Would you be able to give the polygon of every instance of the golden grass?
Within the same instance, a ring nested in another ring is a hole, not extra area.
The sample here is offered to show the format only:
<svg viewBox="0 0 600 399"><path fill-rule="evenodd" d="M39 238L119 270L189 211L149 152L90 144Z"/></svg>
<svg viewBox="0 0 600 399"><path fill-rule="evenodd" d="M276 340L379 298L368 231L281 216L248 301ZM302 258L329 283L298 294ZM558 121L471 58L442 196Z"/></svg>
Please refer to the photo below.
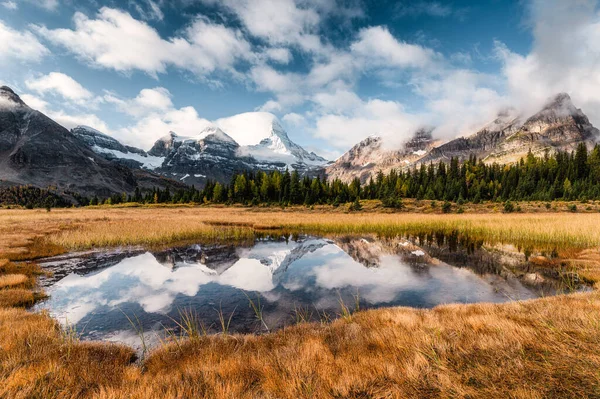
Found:
<svg viewBox="0 0 600 399"><path fill-rule="evenodd" d="M0 398L185 398L189 397L232 398L508 398L600 398L600 291L503 304L446 305L429 310L393 308L366 311L325 325L301 324L272 334L197 337L192 340L166 345L150 353L141 365L132 363L132 349L105 343L82 343L63 333L49 316L6 306L25 306L41 294L28 285L41 272L34 264L0 261L0 275L24 275L29 279L23 288L0 288ZM600 257L597 249L583 249L600 246L600 214L484 214L444 215L359 213L355 214L317 210L278 211L273 209L140 207L136 208L35 211L0 209L0 257L15 260L35 258L74 249L108 245L156 245L174 241L200 239L245 238L260 230L278 228L325 234L368 233L391 235L414 230L456 231L500 242L516 242L522 245L567 246L568 262L582 270L590 280L599 281Z"/></svg>
<svg viewBox="0 0 600 399"><path fill-rule="evenodd" d="M0 275L0 289L22 285L28 282L29 278L25 275L21 274L8 274L4 275Z"/></svg>
<svg viewBox="0 0 600 399"><path fill-rule="evenodd" d="M281 229L319 234L378 234L392 236L408 232L453 231L477 237L483 237L490 241L526 245L588 248L600 245L600 214L545 213L541 214L504 214L430 215L399 213L393 214L371 213L335 213L320 211L305 211L301 212L235 208L200 208L142 208L116 209L110 212L95 210L74 210L55 212L47 218L53 218L64 228L50 237L50 243L70 249L81 249L102 246L153 244L193 239L249 238L255 230ZM26 223L29 216L22 212L19 216Z"/></svg>
<svg viewBox="0 0 600 399"><path fill-rule="evenodd" d="M23 307L30 306L34 304L35 298L34 292L30 290L21 288L16 288L14 289L8 289L0 290L0 307Z"/></svg>

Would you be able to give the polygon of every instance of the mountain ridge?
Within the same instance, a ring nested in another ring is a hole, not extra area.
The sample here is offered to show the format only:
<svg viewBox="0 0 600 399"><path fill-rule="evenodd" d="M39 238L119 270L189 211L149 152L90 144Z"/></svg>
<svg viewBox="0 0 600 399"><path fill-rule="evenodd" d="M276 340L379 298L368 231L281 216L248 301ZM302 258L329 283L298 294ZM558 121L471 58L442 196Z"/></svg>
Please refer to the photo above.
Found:
<svg viewBox="0 0 600 399"><path fill-rule="evenodd" d="M407 169L426 163L446 161L453 157L464 160L473 155L487 163L515 163L530 151L535 154L540 154L546 151L573 151L579 143L584 142L590 150L600 139L600 131L592 125L581 109L575 107L568 93L560 93L547 101L541 110L526 118L515 109L511 108L500 111L496 119L485 125L474 133L442 143L431 139L427 142L427 146L411 153L419 156L411 158L407 156L412 142L420 136L423 129L419 129L412 138L399 149L391 150L383 150L383 139L368 138L358 143L335 162L325 169L329 179L338 179L348 182L357 176L364 183L381 169L385 173L393 169ZM367 164L366 159L371 159Z"/></svg>
<svg viewBox="0 0 600 399"><path fill-rule="evenodd" d="M171 182L161 177L139 170L132 170L126 166L114 163L96 154L86 143L50 118L38 111L32 109L10 88L3 85L0 89L0 184L5 186L20 185L31 185L42 188L51 187L84 195L95 195L108 196L115 193L133 193L137 187L142 188L176 186L175 182Z"/></svg>
<svg viewBox="0 0 600 399"><path fill-rule="evenodd" d="M203 186L210 179L226 183L237 172L249 171L296 170L303 174L315 175L322 173L322 168L328 161L314 153L310 153L290 139L286 132L273 114L261 112L241 114L228 118L229 122L238 117L244 118L244 123L250 123L253 118L263 119L258 127L253 126L252 136L264 136L256 144L241 145L216 123L205 128L195 136L182 136L173 131L157 140L149 151L124 145L117 140L94 129L82 126L75 127L72 131L88 144L95 152L109 160L134 168L146 169L170 178L179 180L189 185ZM238 137L241 133L244 127L239 125L233 128ZM256 135L256 129L263 131Z"/></svg>

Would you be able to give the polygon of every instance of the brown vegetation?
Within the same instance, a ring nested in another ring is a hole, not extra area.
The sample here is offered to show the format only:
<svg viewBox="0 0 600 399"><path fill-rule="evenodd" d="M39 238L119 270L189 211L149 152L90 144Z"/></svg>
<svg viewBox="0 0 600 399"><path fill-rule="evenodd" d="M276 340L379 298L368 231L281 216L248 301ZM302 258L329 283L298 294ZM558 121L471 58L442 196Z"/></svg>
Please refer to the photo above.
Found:
<svg viewBox="0 0 600 399"><path fill-rule="evenodd" d="M414 229L459 231L502 242L544 245L559 244L568 248L566 261L594 282L600 275L599 250L586 248L600 246L600 214L424 215L364 213L351 214L306 210L302 212L261 211L238 208L166 208L99 209L38 211L0 210L0 258L13 259L0 261L0 398L67 398L74 397L123 398L205 397L228 398L341 398L398 397L543 398L600 397L600 295L598 291L504 304L445 305L429 310L394 308L367 311L323 325L303 323L271 334L198 337L166 345L152 352L141 364L133 363L133 351L127 347L104 343L79 342L73 334L63 331L47 314L35 314L16 308L28 305L43 293L36 291L34 280L41 271L34 264L14 261L56 254L72 249L109 245L153 245L174 241L200 239L248 238L257 230L281 228L331 234L354 233L396 234Z"/></svg>

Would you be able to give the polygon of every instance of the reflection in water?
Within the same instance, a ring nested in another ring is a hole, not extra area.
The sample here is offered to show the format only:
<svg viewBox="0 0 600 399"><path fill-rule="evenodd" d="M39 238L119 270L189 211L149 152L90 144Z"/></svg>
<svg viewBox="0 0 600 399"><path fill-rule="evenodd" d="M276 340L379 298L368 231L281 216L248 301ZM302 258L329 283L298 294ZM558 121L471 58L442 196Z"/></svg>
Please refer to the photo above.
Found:
<svg viewBox="0 0 600 399"><path fill-rule="evenodd" d="M46 281L50 299L38 305L36 309L47 309L62 322L74 325L83 337L136 343L135 332L126 315L136 315L145 331L162 331L166 328L173 328L181 310L192 309L216 333L218 321L217 309L221 309L227 317L232 313L231 330L238 332L257 332L261 327L246 297L260 295L266 324L272 329L294 322L291 315L296 308L312 309L314 315L324 311L334 316L340 309L340 297L348 304L353 303L353 295L359 294L362 307L376 307L397 305L427 308L446 303L496 302L537 297L539 292L527 287L503 268L498 257L475 244L464 245L446 238L385 239L347 237L333 240L311 237L300 237L296 240L260 240L252 247L194 245L155 253L140 250L129 252L84 254L77 257L55 259L45 265L53 270L64 271ZM461 267L450 266L455 262Z"/></svg>

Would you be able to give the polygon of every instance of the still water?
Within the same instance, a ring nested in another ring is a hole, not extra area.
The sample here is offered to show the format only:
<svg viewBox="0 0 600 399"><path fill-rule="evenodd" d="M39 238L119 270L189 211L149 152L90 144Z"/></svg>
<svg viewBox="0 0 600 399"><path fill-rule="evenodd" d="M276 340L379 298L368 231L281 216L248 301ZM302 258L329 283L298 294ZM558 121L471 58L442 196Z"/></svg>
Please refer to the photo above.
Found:
<svg viewBox="0 0 600 399"><path fill-rule="evenodd" d="M167 329L176 330L182 311L193 312L212 333L220 332L219 313L231 319L230 332L264 332L295 323L299 314L314 320L339 317L342 302L350 308L355 308L357 297L361 309L389 306L407 306L423 308L449 303L496 302L533 298L547 293L544 287L527 285L513 275L502 263L508 262L501 256L478 245L464 245L444 239L432 244L409 238L379 240L372 237L350 237L331 239L307 236L258 239L249 246L198 244L155 252L133 249L77 254L47 260L42 266L54 272L53 276L42 281L50 298L36 306L36 310L46 310L63 324L75 329L83 339L102 339L138 345L140 329L152 340L164 336ZM249 298L263 309L264 324L260 322L250 305Z"/></svg>

